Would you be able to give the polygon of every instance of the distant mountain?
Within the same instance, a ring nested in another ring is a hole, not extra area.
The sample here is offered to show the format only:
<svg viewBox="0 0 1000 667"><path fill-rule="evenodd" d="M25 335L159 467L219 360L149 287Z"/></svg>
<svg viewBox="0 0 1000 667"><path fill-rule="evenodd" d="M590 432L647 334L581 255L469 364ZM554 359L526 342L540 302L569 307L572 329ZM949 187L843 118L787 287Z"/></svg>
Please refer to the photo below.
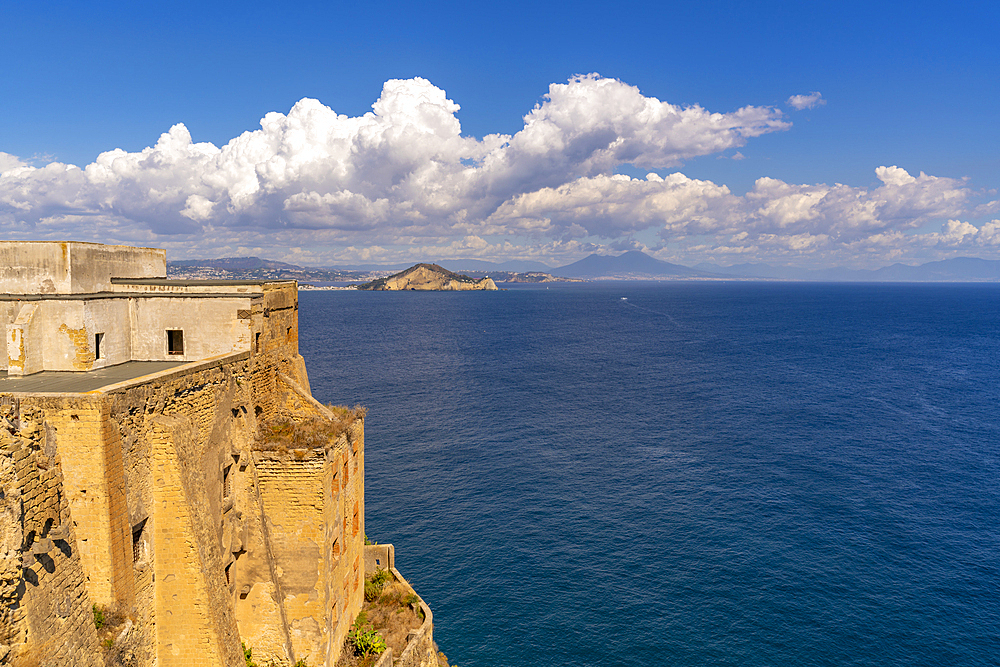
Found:
<svg viewBox="0 0 1000 667"><path fill-rule="evenodd" d="M1000 260L988 260L977 258L962 257L945 260L929 262L918 266L909 266L901 264L896 264L873 271L876 280L919 281L972 281L993 282L1000 281Z"/></svg>
<svg viewBox="0 0 1000 667"><path fill-rule="evenodd" d="M726 267L705 263L695 265L700 270L734 277L785 280L844 282L1000 282L1000 260L961 257L946 260L934 261L915 266L898 263L875 270L852 269L837 267L822 269L806 269L791 267L775 267L764 264L743 264Z"/></svg>
<svg viewBox="0 0 1000 667"><path fill-rule="evenodd" d="M628 251L620 255L614 256L593 254L583 259L568 265L550 270L556 275L578 278L627 280L632 279L676 279L719 278L708 273L687 267L655 259L640 251Z"/></svg>

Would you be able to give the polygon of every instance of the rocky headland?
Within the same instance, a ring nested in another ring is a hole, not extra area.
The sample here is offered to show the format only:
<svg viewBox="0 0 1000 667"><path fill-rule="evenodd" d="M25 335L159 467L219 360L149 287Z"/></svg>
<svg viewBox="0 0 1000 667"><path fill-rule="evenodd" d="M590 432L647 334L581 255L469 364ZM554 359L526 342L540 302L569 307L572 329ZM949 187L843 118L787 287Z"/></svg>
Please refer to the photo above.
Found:
<svg viewBox="0 0 1000 667"><path fill-rule="evenodd" d="M465 275L455 273L435 264L429 264L421 263L395 274L357 286L358 290L376 290L380 291L401 290L445 291L487 290L498 290L497 286L491 278L487 277L477 280Z"/></svg>

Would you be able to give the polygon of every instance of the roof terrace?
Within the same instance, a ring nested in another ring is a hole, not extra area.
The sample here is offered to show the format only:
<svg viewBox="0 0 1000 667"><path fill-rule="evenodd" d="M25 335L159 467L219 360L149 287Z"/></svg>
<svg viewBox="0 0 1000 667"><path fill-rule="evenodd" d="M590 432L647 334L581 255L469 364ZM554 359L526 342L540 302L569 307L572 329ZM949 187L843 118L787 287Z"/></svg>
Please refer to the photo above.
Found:
<svg viewBox="0 0 1000 667"><path fill-rule="evenodd" d="M183 361L130 361L124 363L86 372L68 371L44 371L26 376L8 376L7 371L0 371L0 393L15 393L19 392L38 393L85 393L107 386L140 378L144 376L169 370L190 362Z"/></svg>

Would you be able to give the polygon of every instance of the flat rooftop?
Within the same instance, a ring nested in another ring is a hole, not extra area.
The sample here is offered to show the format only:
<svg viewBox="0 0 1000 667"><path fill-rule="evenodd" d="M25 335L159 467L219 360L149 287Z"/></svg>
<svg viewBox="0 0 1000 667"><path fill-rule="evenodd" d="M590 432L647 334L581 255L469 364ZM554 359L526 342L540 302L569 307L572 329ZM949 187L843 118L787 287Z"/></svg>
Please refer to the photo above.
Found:
<svg viewBox="0 0 1000 667"><path fill-rule="evenodd" d="M190 363L186 361L133 361L96 370L83 372L57 371L44 371L26 376L8 376L7 371L0 371L0 393L17 392L29 392L84 393L104 387L166 370Z"/></svg>

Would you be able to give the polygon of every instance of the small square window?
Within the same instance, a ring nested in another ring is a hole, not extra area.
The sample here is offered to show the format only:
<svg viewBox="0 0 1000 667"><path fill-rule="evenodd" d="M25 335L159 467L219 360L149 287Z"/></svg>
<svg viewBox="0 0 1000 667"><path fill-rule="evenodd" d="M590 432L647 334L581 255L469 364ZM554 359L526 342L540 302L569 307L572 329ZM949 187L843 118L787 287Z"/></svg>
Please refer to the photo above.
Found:
<svg viewBox="0 0 1000 667"><path fill-rule="evenodd" d="M183 330L167 330L167 351L168 355L184 355L184 349Z"/></svg>
<svg viewBox="0 0 1000 667"><path fill-rule="evenodd" d="M144 520L132 529L132 548L133 562L137 563L144 558L143 540L142 537L146 520Z"/></svg>

